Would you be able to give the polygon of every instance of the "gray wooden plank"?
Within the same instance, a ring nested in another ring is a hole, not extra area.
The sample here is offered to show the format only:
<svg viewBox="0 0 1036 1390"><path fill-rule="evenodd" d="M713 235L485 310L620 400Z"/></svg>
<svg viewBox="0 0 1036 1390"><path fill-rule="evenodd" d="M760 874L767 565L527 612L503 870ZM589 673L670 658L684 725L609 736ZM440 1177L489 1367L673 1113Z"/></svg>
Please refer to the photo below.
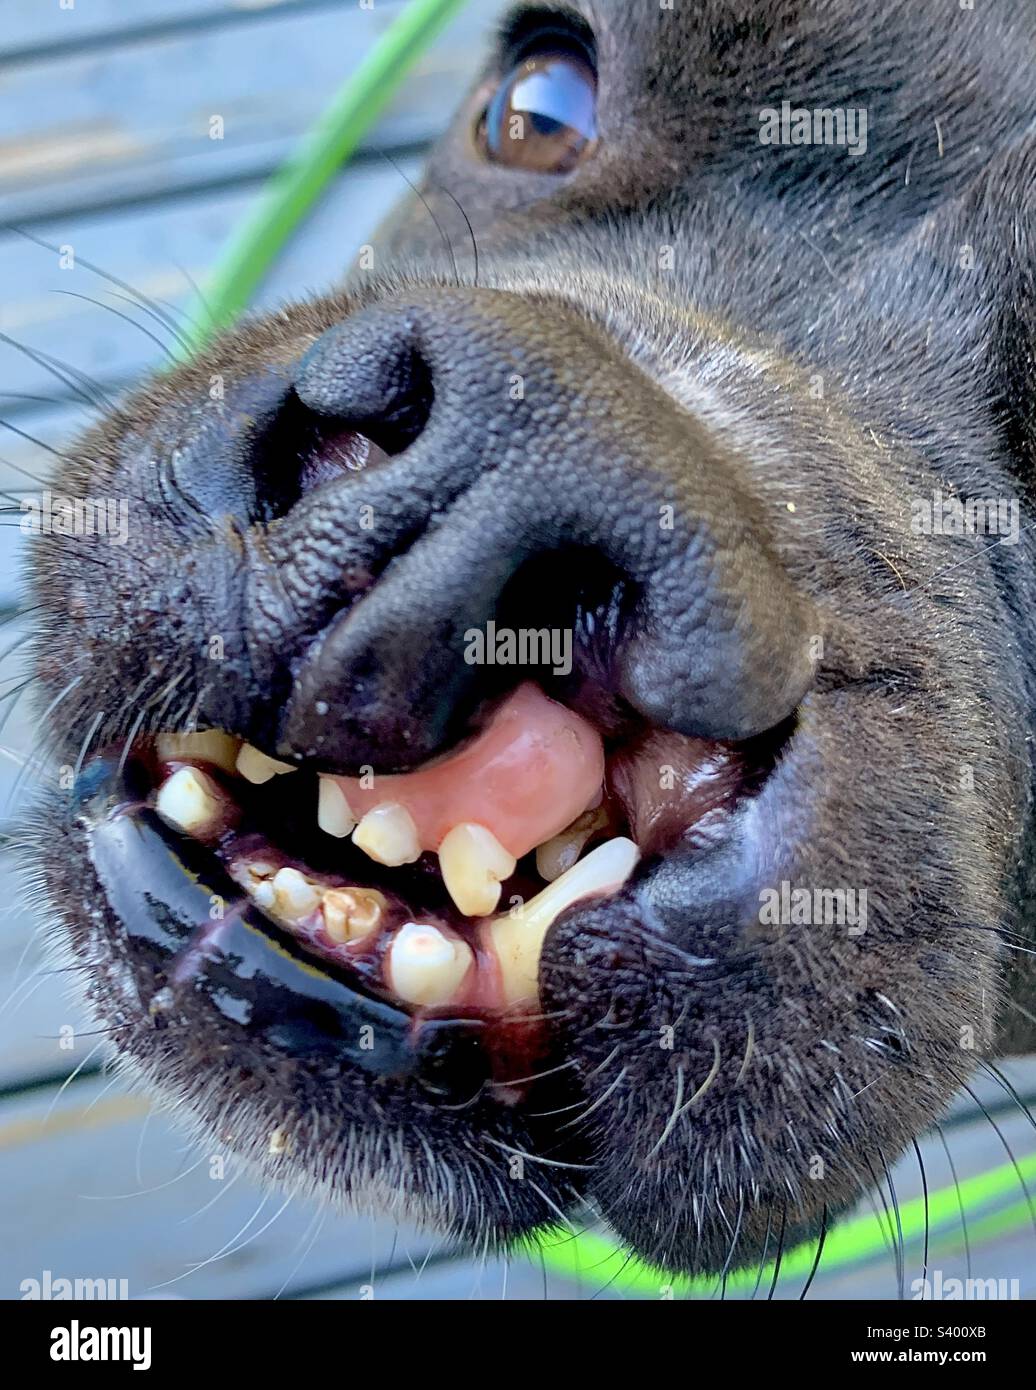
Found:
<svg viewBox="0 0 1036 1390"><path fill-rule="evenodd" d="M580 1283L561 1277L549 1269L544 1269L533 1259L518 1255L511 1259L484 1260L477 1258L429 1264L415 1271L396 1269L380 1274L366 1287L361 1283L341 1285L320 1295L330 1301L349 1301L372 1297L376 1300L392 1301L507 1302L580 1301L592 1298L596 1301L623 1301L630 1296L618 1288L588 1281Z"/></svg>
<svg viewBox="0 0 1036 1390"><path fill-rule="evenodd" d="M0 853L0 1089L43 1076L68 1074L94 1054L94 1062L101 1059L95 1027L82 1004L79 972L67 969L69 962L56 953L53 932L48 931L48 915L29 890L20 861L9 848ZM37 730L28 690L17 691L25 676L27 652L24 639L31 635L31 614L24 619L0 624L0 793L0 828L6 836L18 837L45 770L24 766L36 751ZM11 537L20 534L7 526L0 530L1 575L12 557Z"/></svg>
<svg viewBox="0 0 1036 1390"><path fill-rule="evenodd" d="M87 259L132 285L139 294L177 309L186 305L236 227L254 203L259 189L252 187L139 208L130 216L117 212L41 224L38 234L53 245L73 248L73 268L63 270L59 256L11 233L0 237L0 330L30 350L26 353L0 341L0 379L5 393L67 396L71 388L31 354L45 352L101 383L130 382L161 360L161 351L148 334L164 332L146 313L113 296L119 293L74 258ZM337 179L316 215L301 229L261 290L259 305L272 305L312 289L331 287L400 195L403 186L399 172L384 160L359 162ZM419 162L411 158L399 164L409 177L417 176ZM0 441L1 457L13 457L13 444L7 437ZM139 327L111 311L137 317ZM103 299L110 308L89 301Z"/></svg>
<svg viewBox="0 0 1036 1390"><path fill-rule="evenodd" d="M504 1284L505 1261L423 1266L424 1255L448 1255L441 1243L383 1222L328 1215L309 1255L303 1253L314 1208L294 1202L252 1246L179 1279L194 1264L211 1258L255 1212L262 1197L229 1161L222 1183L234 1177L235 1197L212 1184L207 1153L185 1144L166 1116L144 1119L148 1107L115 1080L79 1083L59 1097L54 1089L0 1102L0 1226L8 1237L0 1248L0 1297L13 1295L11 1281L48 1269L67 1277L108 1275L128 1279L136 1297L176 1279L169 1289L190 1297L257 1297L273 1295L287 1279L290 1291L341 1299L363 1298L371 1285L376 1298L413 1299L543 1298L543 1277L536 1260L512 1259ZM953 1130L948 1138L959 1178L1005 1163L1005 1144L1019 1157L1035 1151L1030 1119L1019 1112L999 1117L1000 1136L983 1118ZM972 1218L971 1276L1020 1280L1027 1291L1032 1289L1036 1240L1029 1226L982 1240ZM819 1271L814 1298L896 1297L895 1261L887 1254L850 1269ZM951 1278L967 1273L963 1241L955 1227L933 1239L929 1268ZM549 1298L622 1296L591 1268L580 1283L549 1274L546 1293ZM927 1179L931 1191L953 1182L942 1144L933 1137L922 1145ZM920 1172L911 1152L895 1167L894 1182L901 1203L920 1193ZM921 1275L921 1244L913 1241L906 1250L906 1285ZM282 1198L270 1199L251 1229L256 1230L279 1210ZM778 1297L797 1298L802 1279L787 1279L778 1287ZM196 1214L218 1193L216 1216ZM1029 1082L1036 1078L1036 1058L1025 1062Z"/></svg>
<svg viewBox="0 0 1036 1390"><path fill-rule="evenodd" d="M38 1093L3 1102L0 1115L0 1298L19 1298L21 1282L50 1270L55 1277L127 1279L130 1297L239 1298L274 1297L282 1287L309 1286L338 1275L354 1283L393 1263L421 1262L439 1243L405 1226L381 1218L335 1214L297 1198L262 1194L237 1168L231 1156L194 1148L164 1115L151 1113L145 1099L108 1079L98 1079L67 1088L64 1094Z"/></svg>
<svg viewBox="0 0 1036 1390"><path fill-rule="evenodd" d="M109 45L9 69L0 89L0 222L17 222L190 187L214 187L272 171L316 118L398 12L380 4L369 10L346 5L318 11L279 11L242 35L237 28L176 31L145 42ZM414 67L366 142L369 148L399 147L437 136L472 71L497 7L494 0L464 8Z"/></svg>
<svg viewBox="0 0 1036 1390"><path fill-rule="evenodd" d="M417 1270L392 1269L373 1281L373 1297L392 1300L461 1301L491 1299L522 1300L664 1298L672 1287L667 1277L660 1274L657 1287L630 1292L589 1266L579 1279L561 1276L548 1266L545 1270L535 1257L436 1263ZM930 1238L928 1278L1005 1280L1008 1293L1016 1279L1019 1298L1030 1298L1036 1285L1036 1234L1028 1222L992 1237L983 1237L980 1215L971 1216L970 1265L960 1227L953 1224ZM900 1292L895 1260L891 1249L851 1267L820 1267L808 1295L813 1301L857 1299L896 1300ZM1003 1142L983 1118L952 1132L950 1146L954 1167L960 1180L1006 1162ZM953 1184L953 1173L939 1138L929 1137L920 1145L930 1191ZM1005 1140L1017 1157L1032 1153L1035 1147L1030 1119L1017 1113L998 1122ZM893 1181L899 1201L907 1201L921 1192L920 1171L912 1151L893 1168ZM924 1277L923 1241L908 1242L904 1254L904 1282L907 1298L915 1296L914 1281ZM346 1301L371 1295L358 1281L349 1280L319 1291L319 1297ZM779 1280L775 1300L798 1300L805 1281L801 1274ZM718 1287L692 1296L674 1289L673 1297L711 1298L718 1295ZM727 1299L748 1300L751 1292L728 1287ZM1036 1081L1036 1058L1026 1062L1029 1081ZM1020 1187L1008 1197L1008 1205L1025 1198ZM870 1214L873 1205L865 1200L858 1210Z"/></svg>
<svg viewBox="0 0 1036 1390"><path fill-rule="evenodd" d="M0 30L0 63L37 61L61 50L126 41L128 33L140 35L187 27L197 30L214 25L242 25L278 10L299 10L341 5L342 0L145 0L58 0L5 0L3 26ZM397 7L403 0L378 0L385 8Z"/></svg>
<svg viewBox="0 0 1036 1390"><path fill-rule="evenodd" d="M81 999L81 973L66 968L67 960L59 956L53 931L48 932L48 914L33 902L9 850L0 857L0 1010L0 1088L18 1087L40 1078L65 1076L80 1066L99 1065L105 1055L105 1046Z"/></svg>

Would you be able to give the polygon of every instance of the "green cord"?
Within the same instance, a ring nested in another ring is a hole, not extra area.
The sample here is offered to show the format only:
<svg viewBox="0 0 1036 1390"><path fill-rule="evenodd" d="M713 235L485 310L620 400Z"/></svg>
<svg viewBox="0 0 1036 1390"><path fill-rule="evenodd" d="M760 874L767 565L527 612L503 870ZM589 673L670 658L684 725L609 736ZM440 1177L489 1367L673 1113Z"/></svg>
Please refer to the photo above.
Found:
<svg viewBox="0 0 1036 1390"><path fill-rule="evenodd" d="M192 314L180 358L191 357L242 314L274 260L333 177L349 159L435 35L465 0L413 0L377 43L280 171L271 179L260 200L221 255ZM544 1229L534 1239L535 1250L557 1274L578 1280L585 1278L635 1294L658 1298L668 1290L678 1296L707 1297L716 1292L716 1280L676 1277L629 1258L613 1242L591 1232L575 1234ZM929 1195L926 1212L924 1198L911 1199L898 1208L904 1242L922 1240L927 1226L933 1233L962 1221L962 1213L993 1203L1036 1174L1036 1156L976 1176ZM876 1216L861 1216L843 1223L828 1234L823 1253L822 1270L829 1272L879 1256L899 1234ZM1028 1200L968 1227L971 1239L989 1238L1034 1217ZM817 1241L787 1252L781 1260L781 1278L805 1280L814 1266ZM756 1270L733 1272L725 1282L729 1292L751 1292L757 1283L765 1292L774 1278L773 1264L759 1275Z"/></svg>
<svg viewBox="0 0 1036 1390"><path fill-rule="evenodd" d="M679 1297L709 1297L717 1291L716 1279L689 1279L662 1271L628 1258L611 1241L590 1232L573 1235L555 1230L537 1235L536 1246L548 1265L558 1274L576 1280L590 1279L597 1287L607 1284L630 1293L659 1298L669 1291ZM927 1207L923 1195L898 1205L903 1244L924 1240L926 1229L933 1235L949 1227L960 1227L963 1217L1006 1196L1036 1176L1036 1154L960 1181L959 1187L947 1187L928 1194ZM899 1225L892 1226L892 1219L869 1214L850 1219L827 1233L821 1266L825 1274L878 1257L899 1240ZM975 1225L968 1221L969 1240L976 1241L991 1238L1035 1216L1028 1199ZM788 1252L781 1258L780 1279L804 1282L816 1261L818 1242L813 1240ZM726 1278L726 1291L751 1293L757 1283L764 1294L775 1276L773 1263L759 1274L757 1268L735 1271Z"/></svg>
<svg viewBox="0 0 1036 1390"><path fill-rule="evenodd" d="M350 157L437 33L466 0L413 0L372 49L280 171L271 178L258 203L222 253L194 309L178 357L187 359L205 347L214 335L232 324L245 309L277 255L330 181Z"/></svg>

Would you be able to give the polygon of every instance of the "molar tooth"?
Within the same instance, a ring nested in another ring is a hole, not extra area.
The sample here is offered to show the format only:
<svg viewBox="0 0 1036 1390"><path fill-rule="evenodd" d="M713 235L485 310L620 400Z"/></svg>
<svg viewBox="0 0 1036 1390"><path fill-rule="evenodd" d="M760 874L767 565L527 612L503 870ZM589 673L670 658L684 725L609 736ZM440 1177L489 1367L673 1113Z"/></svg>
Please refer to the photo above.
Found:
<svg viewBox="0 0 1036 1390"><path fill-rule="evenodd" d="M344 838L352 832L356 825L356 818L352 811L345 793L339 783L330 777L320 776L319 782L317 819L319 828L326 833L336 838Z"/></svg>
<svg viewBox="0 0 1036 1390"><path fill-rule="evenodd" d="M323 895L322 904L323 920L327 934L336 944L342 944L365 937L377 928L387 903L385 897L375 890L356 888L327 890Z"/></svg>
<svg viewBox="0 0 1036 1390"><path fill-rule="evenodd" d="M313 913L320 903L321 897L320 893L297 869L286 867L279 870L272 880L273 898L273 905L277 914L289 921L299 921Z"/></svg>
<svg viewBox="0 0 1036 1390"><path fill-rule="evenodd" d="M237 755L236 770L246 780L256 785L261 785L271 780L274 776L298 771L295 766L272 758L246 742L241 747Z"/></svg>
<svg viewBox="0 0 1036 1390"><path fill-rule="evenodd" d="M271 879L258 882L250 891L251 898L257 905L266 910L273 910L276 899L276 893Z"/></svg>
<svg viewBox="0 0 1036 1390"><path fill-rule="evenodd" d="M552 882L570 869L577 861L587 842L596 831L603 829L606 823L606 815L601 805L586 811L564 830L539 846L536 851L536 870L545 881Z"/></svg>
<svg viewBox="0 0 1036 1390"><path fill-rule="evenodd" d="M169 824L185 833L199 835L214 828L224 813L226 802L213 780L196 768L185 767L179 769L164 781L158 791L155 804L157 813Z"/></svg>
<svg viewBox="0 0 1036 1390"><path fill-rule="evenodd" d="M510 1004L537 999L539 960L546 931L563 910L584 897L608 894L618 890L626 881L639 860L639 850L632 840L616 837L602 844L513 913L497 917L486 925L484 939L498 959L504 1002Z"/></svg>
<svg viewBox="0 0 1036 1390"><path fill-rule="evenodd" d="M397 803L385 803L368 811L360 821L353 834L353 843L375 861L388 867L395 867L414 862L420 857L421 850L414 821L405 807Z"/></svg>
<svg viewBox="0 0 1036 1390"><path fill-rule="evenodd" d="M410 922L403 925L393 940L388 955L387 970L390 987L401 1000L416 1006L437 1007L448 1004L454 997L470 967L473 957L470 948L464 943L446 936L434 926Z"/></svg>
<svg viewBox="0 0 1036 1390"><path fill-rule="evenodd" d="M249 860L240 865L240 874L235 875L249 888L255 887L258 883L273 878L277 871L277 865L263 860Z"/></svg>
<svg viewBox="0 0 1036 1390"><path fill-rule="evenodd" d="M440 868L446 888L459 910L467 916L486 916L493 912L499 902L502 881L515 872L516 860L487 828L475 823L460 823L452 828L441 842L438 853Z"/></svg>
<svg viewBox="0 0 1036 1390"><path fill-rule="evenodd" d="M160 761L165 762L180 760L209 762L229 774L234 772L241 741L219 730L206 730L192 733L165 734L157 736L155 742L156 753Z"/></svg>

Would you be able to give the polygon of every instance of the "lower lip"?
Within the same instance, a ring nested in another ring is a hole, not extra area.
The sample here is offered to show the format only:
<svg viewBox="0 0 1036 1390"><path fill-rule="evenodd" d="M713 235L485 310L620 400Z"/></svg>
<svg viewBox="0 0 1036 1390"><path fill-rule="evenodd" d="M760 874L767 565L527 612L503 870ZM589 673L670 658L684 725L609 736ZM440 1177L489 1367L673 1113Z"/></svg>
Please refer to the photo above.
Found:
<svg viewBox="0 0 1036 1390"><path fill-rule="evenodd" d="M412 1016L342 980L315 961L293 937L277 928L244 896L214 857L166 829L113 759L100 759L84 770L73 793L73 815L85 829L93 868L138 972L154 983L149 1008L157 1027L193 1011L199 1000L252 1038L292 1058L330 1058L378 1077L418 1082L431 1096L452 1103L473 1099L488 1085L498 1100L512 1103L522 1097L516 1080L533 1072L547 1044L542 1026L522 1020Z"/></svg>

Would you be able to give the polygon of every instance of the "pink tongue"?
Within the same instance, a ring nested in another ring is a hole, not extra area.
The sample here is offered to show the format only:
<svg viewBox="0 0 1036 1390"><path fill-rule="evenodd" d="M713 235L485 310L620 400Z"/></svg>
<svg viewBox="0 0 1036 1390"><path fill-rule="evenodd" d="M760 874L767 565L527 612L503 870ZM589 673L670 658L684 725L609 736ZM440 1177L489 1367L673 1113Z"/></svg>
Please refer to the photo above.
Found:
<svg viewBox="0 0 1036 1390"><path fill-rule="evenodd" d="M517 689L498 709L485 729L463 748L442 761L408 774L372 776L373 786L363 787L359 778L337 778L356 818L384 802L402 804L413 818L422 850L435 851L451 828L460 823L475 823L489 829L507 850L517 859L565 828L594 802L602 787L605 766L603 744L596 730L577 714L545 696L537 686L528 682Z"/></svg>

